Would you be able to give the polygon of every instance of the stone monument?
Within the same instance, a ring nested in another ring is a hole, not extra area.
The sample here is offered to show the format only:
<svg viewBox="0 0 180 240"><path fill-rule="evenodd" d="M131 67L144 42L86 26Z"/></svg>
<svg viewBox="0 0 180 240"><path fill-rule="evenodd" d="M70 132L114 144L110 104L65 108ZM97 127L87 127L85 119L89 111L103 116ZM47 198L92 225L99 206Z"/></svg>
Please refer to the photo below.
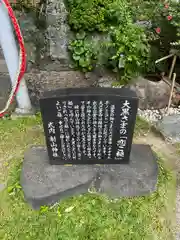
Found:
<svg viewBox="0 0 180 240"><path fill-rule="evenodd" d="M21 177L21 184L26 198L33 208L38 208L42 205L48 204L52 204L66 197L87 192L92 188L98 192L107 194L111 197L131 196L139 196L148 194L155 190L157 181L158 169L156 159L149 145L132 145L132 141L138 105L138 99L136 93L126 88L117 89L109 88L74 88L72 89L63 89L46 92L40 100L40 104L47 147L35 146L28 150L25 154Z"/></svg>

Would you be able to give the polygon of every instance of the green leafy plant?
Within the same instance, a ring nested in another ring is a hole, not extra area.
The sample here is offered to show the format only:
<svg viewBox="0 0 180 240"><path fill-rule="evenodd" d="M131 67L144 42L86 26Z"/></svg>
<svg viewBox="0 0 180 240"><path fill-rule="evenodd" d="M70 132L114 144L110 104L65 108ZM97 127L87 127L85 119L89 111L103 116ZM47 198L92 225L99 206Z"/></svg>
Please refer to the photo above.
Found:
<svg viewBox="0 0 180 240"><path fill-rule="evenodd" d="M70 43L69 48L70 52L71 50L72 57L75 63L75 67L78 68L82 69L83 72L90 71L92 70L94 65L95 65L97 56L96 55L94 48L93 50L93 45L86 39L84 31L76 34L76 40L74 40Z"/></svg>
<svg viewBox="0 0 180 240"><path fill-rule="evenodd" d="M157 40L159 38L160 40L167 49L170 43L173 45L179 45L180 43L180 20L179 1L172 0L164 1L159 1L152 0L148 1L139 1L141 2L141 6L140 10L137 14L144 13L144 20L148 21L149 19L151 22L151 35L152 37L152 32L155 36L151 39L149 37L149 40ZM132 0L132 1L136 1L137 2L136 0Z"/></svg>
<svg viewBox="0 0 180 240"><path fill-rule="evenodd" d="M78 31L80 30L93 31L97 30L102 32L107 30L108 24L106 21L106 10L108 6L108 4L112 2L114 0L70 0L68 1L69 9L69 23L73 30Z"/></svg>
<svg viewBox="0 0 180 240"><path fill-rule="evenodd" d="M152 0L130 0L130 2L129 6L130 6L134 21L138 20L143 21L152 20L157 13L159 13L159 9L162 4L163 4L162 1Z"/></svg>
<svg viewBox="0 0 180 240"><path fill-rule="evenodd" d="M146 29L146 34L148 39L151 46L150 52L151 56L149 63L149 70L154 72L158 70L158 71L165 72L168 70L168 62L162 62L155 65L155 61L160 58L165 57L163 56L168 55L172 48L179 49L180 43L180 21L179 2L174 0L157 1L155 0L130 0L135 3L131 5L131 12L132 10L134 20L144 20L145 22L149 22L150 27Z"/></svg>
<svg viewBox="0 0 180 240"><path fill-rule="evenodd" d="M153 73L154 72L158 70L158 71L163 72L167 72L169 68L168 65L169 65L168 61L164 61L159 63L155 66L155 61L167 55L168 55L172 48L178 48L178 42L180 38L179 39L178 32L178 22L180 22L180 18L178 21L178 12L179 6L177 2L173 1L164 1L154 2L153 0L153 10L146 16L146 20L150 21L151 25L151 26L146 32L149 42L151 46L151 50L150 52L151 56L149 64L149 69L151 69ZM148 10L150 11L150 7Z"/></svg>
<svg viewBox="0 0 180 240"><path fill-rule="evenodd" d="M81 33L76 35L76 40L72 41L69 47L76 67L80 68L84 71L91 71L95 65L109 67L118 73L122 81L127 82L133 77L138 75L142 72L149 68L149 55L150 48L146 34L147 34L147 30L141 26L138 25L134 22L138 19L134 9L132 6L134 1L136 4L136 11L143 14L142 6L147 6L146 16L151 17L154 13L151 12L155 7L155 1L151 0L152 6L150 6L149 1L145 1L145 5L142 0L131 0L129 4L126 0L84 0L69 0L69 7L70 11L69 16L69 22L73 30L80 31ZM106 32L108 41L102 42L102 45L95 49L93 39L89 41L86 39L84 31L86 32L95 31L99 33ZM140 2L141 7L138 9L138 2ZM156 31L152 32L156 37Z"/></svg>
<svg viewBox="0 0 180 240"><path fill-rule="evenodd" d="M109 5L109 18L112 23L114 23L114 26L112 25L109 31L111 38L111 43L107 43L107 51L105 51L109 53L109 61L114 70L119 73L122 82L127 82L133 77L138 75L147 68L148 64L149 54L149 47L148 40L145 33L145 29L138 25L133 22L132 14L130 10L129 5L126 0L116 0L115 2ZM118 23L118 25L115 24Z"/></svg>
<svg viewBox="0 0 180 240"><path fill-rule="evenodd" d="M126 0L116 0L107 6L107 13L106 18L112 27L113 26L125 25L129 22L132 22L132 14L130 10L130 6Z"/></svg>
<svg viewBox="0 0 180 240"><path fill-rule="evenodd" d="M49 209L49 207L47 206L41 206L40 208L40 212L41 214L46 213Z"/></svg>
<svg viewBox="0 0 180 240"><path fill-rule="evenodd" d="M121 72L122 76L121 77L122 80L127 81L134 77L138 75L146 69L148 65L149 49L148 41L144 32L142 28L132 23L129 23L125 26L120 26L116 29L112 29L112 33L111 34L113 43L112 46L115 50L116 52L111 58L115 63L117 70Z"/></svg>
<svg viewBox="0 0 180 240"><path fill-rule="evenodd" d="M8 191L9 195L13 195L13 196L17 194L21 191L22 188L19 183L15 183L15 184L8 187Z"/></svg>
<svg viewBox="0 0 180 240"><path fill-rule="evenodd" d="M165 9L166 7L167 11L166 17L169 22L170 20L170 24L174 27L176 28L176 41L171 42L171 44L173 47L174 48L178 48L179 51L180 49L180 5L179 7L180 2L176 1L170 1L165 4Z"/></svg>

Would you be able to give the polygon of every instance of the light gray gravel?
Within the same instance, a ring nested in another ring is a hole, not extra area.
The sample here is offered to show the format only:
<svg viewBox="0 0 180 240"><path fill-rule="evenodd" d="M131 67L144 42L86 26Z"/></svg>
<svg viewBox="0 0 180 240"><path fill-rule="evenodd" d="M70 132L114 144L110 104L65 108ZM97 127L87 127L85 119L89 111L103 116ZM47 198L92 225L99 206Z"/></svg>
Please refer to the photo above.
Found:
<svg viewBox="0 0 180 240"><path fill-rule="evenodd" d="M173 108L172 106L169 110L169 114L167 114L167 108L162 109L158 110L148 110L150 109L144 110L138 109L138 115L147 121L151 123L155 123L163 118L163 116L172 115L176 115L174 114L180 115L180 105L178 108Z"/></svg>

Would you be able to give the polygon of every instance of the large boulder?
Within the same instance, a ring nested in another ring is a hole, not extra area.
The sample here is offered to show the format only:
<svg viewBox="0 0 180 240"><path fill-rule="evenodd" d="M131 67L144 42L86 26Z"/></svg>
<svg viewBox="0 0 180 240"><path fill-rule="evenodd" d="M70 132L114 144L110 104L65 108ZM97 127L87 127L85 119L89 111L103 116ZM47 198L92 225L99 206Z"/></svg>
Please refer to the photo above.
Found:
<svg viewBox="0 0 180 240"><path fill-rule="evenodd" d="M160 109L166 107L168 104L170 93L170 86L162 80L157 82L150 81L141 77L139 77L126 86L127 87L136 92L138 97L139 97L139 108L142 109Z"/></svg>
<svg viewBox="0 0 180 240"><path fill-rule="evenodd" d="M89 87L93 85L93 82L90 80L85 79L84 74L80 72L76 71L62 71L58 72L54 71L46 71L32 70L32 71L25 74L25 80L26 80L30 96L32 103L35 108L39 108L39 99L43 93L44 91L53 90L61 88L65 88L84 87Z"/></svg>
<svg viewBox="0 0 180 240"><path fill-rule="evenodd" d="M164 137L166 139L167 139L173 143L180 143L180 115L175 114L170 116L165 116L159 121L158 121L156 126L157 128L161 133Z"/></svg>
<svg viewBox="0 0 180 240"><path fill-rule="evenodd" d="M50 60L46 62L43 63L41 67L45 70L57 71L66 70L69 68L70 62L70 58L68 50L68 46L70 37L70 28L67 20L68 12L65 5L64 0L47 0L46 3L46 22L47 30L45 36L46 36L47 52L45 57ZM53 64L50 63L53 62Z"/></svg>
<svg viewBox="0 0 180 240"><path fill-rule="evenodd" d="M115 74L110 71L109 71L102 66L103 67L98 66L91 72L86 73L85 76L85 77L88 82L92 82L95 87L104 87L109 88L113 86L113 84L117 83L117 78L116 74Z"/></svg>
<svg viewBox="0 0 180 240"><path fill-rule="evenodd" d="M39 209L42 205L51 205L64 199L70 197L80 194L86 193L90 190L93 190L101 194L106 194L111 198L143 196L150 194L156 190L158 173L157 160L149 145L142 145L132 145L132 149L130 157L131 159L130 164L110 164L106 165L102 164L98 165L93 164L87 165L77 165L73 164L72 166L58 165L54 166L49 164L49 160L46 148L39 146L30 148L25 154L20 180L26 201L35 209Z"/></svg>
<svg viewBox="0 0 180 240"><path fill-rule="evenodd" d="M42 40L43 34L40 30L36 25L36 17L35 13L32 12L28 13L19 11L15 11L16 16L20 25L20 26L24 40L27 56L27 71L31 71L29 70L36 65L36 61L38 57L40 49L39 47L40 43Z"/></svg>

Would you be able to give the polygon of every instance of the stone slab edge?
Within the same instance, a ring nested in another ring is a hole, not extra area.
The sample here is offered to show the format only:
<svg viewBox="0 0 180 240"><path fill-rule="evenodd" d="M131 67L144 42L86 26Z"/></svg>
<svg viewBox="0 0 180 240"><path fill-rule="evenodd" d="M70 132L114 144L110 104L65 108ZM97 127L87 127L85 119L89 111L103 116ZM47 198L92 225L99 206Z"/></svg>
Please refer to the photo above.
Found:
<svg viewBox="0 0 180 240"><path fill-rule="evenodd" d="M82 180L81 184L78 184L68 189L64 189L63 191L58 191L54 194L48 192L48 187L45 195L41 196L41 193L36 191L36 186L39 183L30 181L28 182L26 174L26 168L28 168L28 162L31 159L28 160L25 153L25 158L22 170L21 177L21 184L24 192L25 198L30 205L35 209L39 209L42 205L51 205L65 198L80 194L86 193L93 187L97 192L106 194L112 198L123 197L127 197L142 196L150 194L156 190L157 181L158 173L158 168L156 155L154 154L149 145L149 149L148 152L151 159L151 153L154 158L152 161L152 172L151 170L146 174L139 177L139 176L124 176L119 175L119 171L115 170L119 167L123 174L124 168L126 172L127 171L125 166L117 164L118 165L101 165L97 167L96 165L87 165L83 167L87 170L88 168L92 173L89 174L89 179L87 176L87 180ZM33 147L28 150L28 156L32 154L32 158L37 158L33 154L34 151L43 148L46 152L46 148L42 147ZM40 156L43 165L45 160L48 168L52 166L47 163L47 157L42 155L42 160ZM123 183L123 179L130 181L129 185L126 183L125 189ZM76 165L77 173L82 166L83 165ZM36 161L34 165L35 166L31 166L33 176L33 168L35 169ZM67 170L71 172L71 167ZM59 182L60 186L63 182ZM135 144L138 145L144 146L140 144ZM46 166L42 167L43 170ZM104 171L106 168L106 174ZM32 188L34 191L32 194ZM43 172L39 175L44 174ZM61 165L60 167L65 167ZM38 153L41 155L41 152ZM136 152L135 157L136 158Z"/></svg>
<svg viewBox="0 0 180 240"><path fill-rule="evenodd" d="M42 206L47 205L52 205L60 201L61 200L68 198L73 196L82 194L87 193L92 183L92 181L90 181L86 183L73 188L62 192L60 192L56 194L40 198L31 198L29 195L28 197L24 191L24 196L27 202L31 205L33 209L38 209Z"/></svg>

